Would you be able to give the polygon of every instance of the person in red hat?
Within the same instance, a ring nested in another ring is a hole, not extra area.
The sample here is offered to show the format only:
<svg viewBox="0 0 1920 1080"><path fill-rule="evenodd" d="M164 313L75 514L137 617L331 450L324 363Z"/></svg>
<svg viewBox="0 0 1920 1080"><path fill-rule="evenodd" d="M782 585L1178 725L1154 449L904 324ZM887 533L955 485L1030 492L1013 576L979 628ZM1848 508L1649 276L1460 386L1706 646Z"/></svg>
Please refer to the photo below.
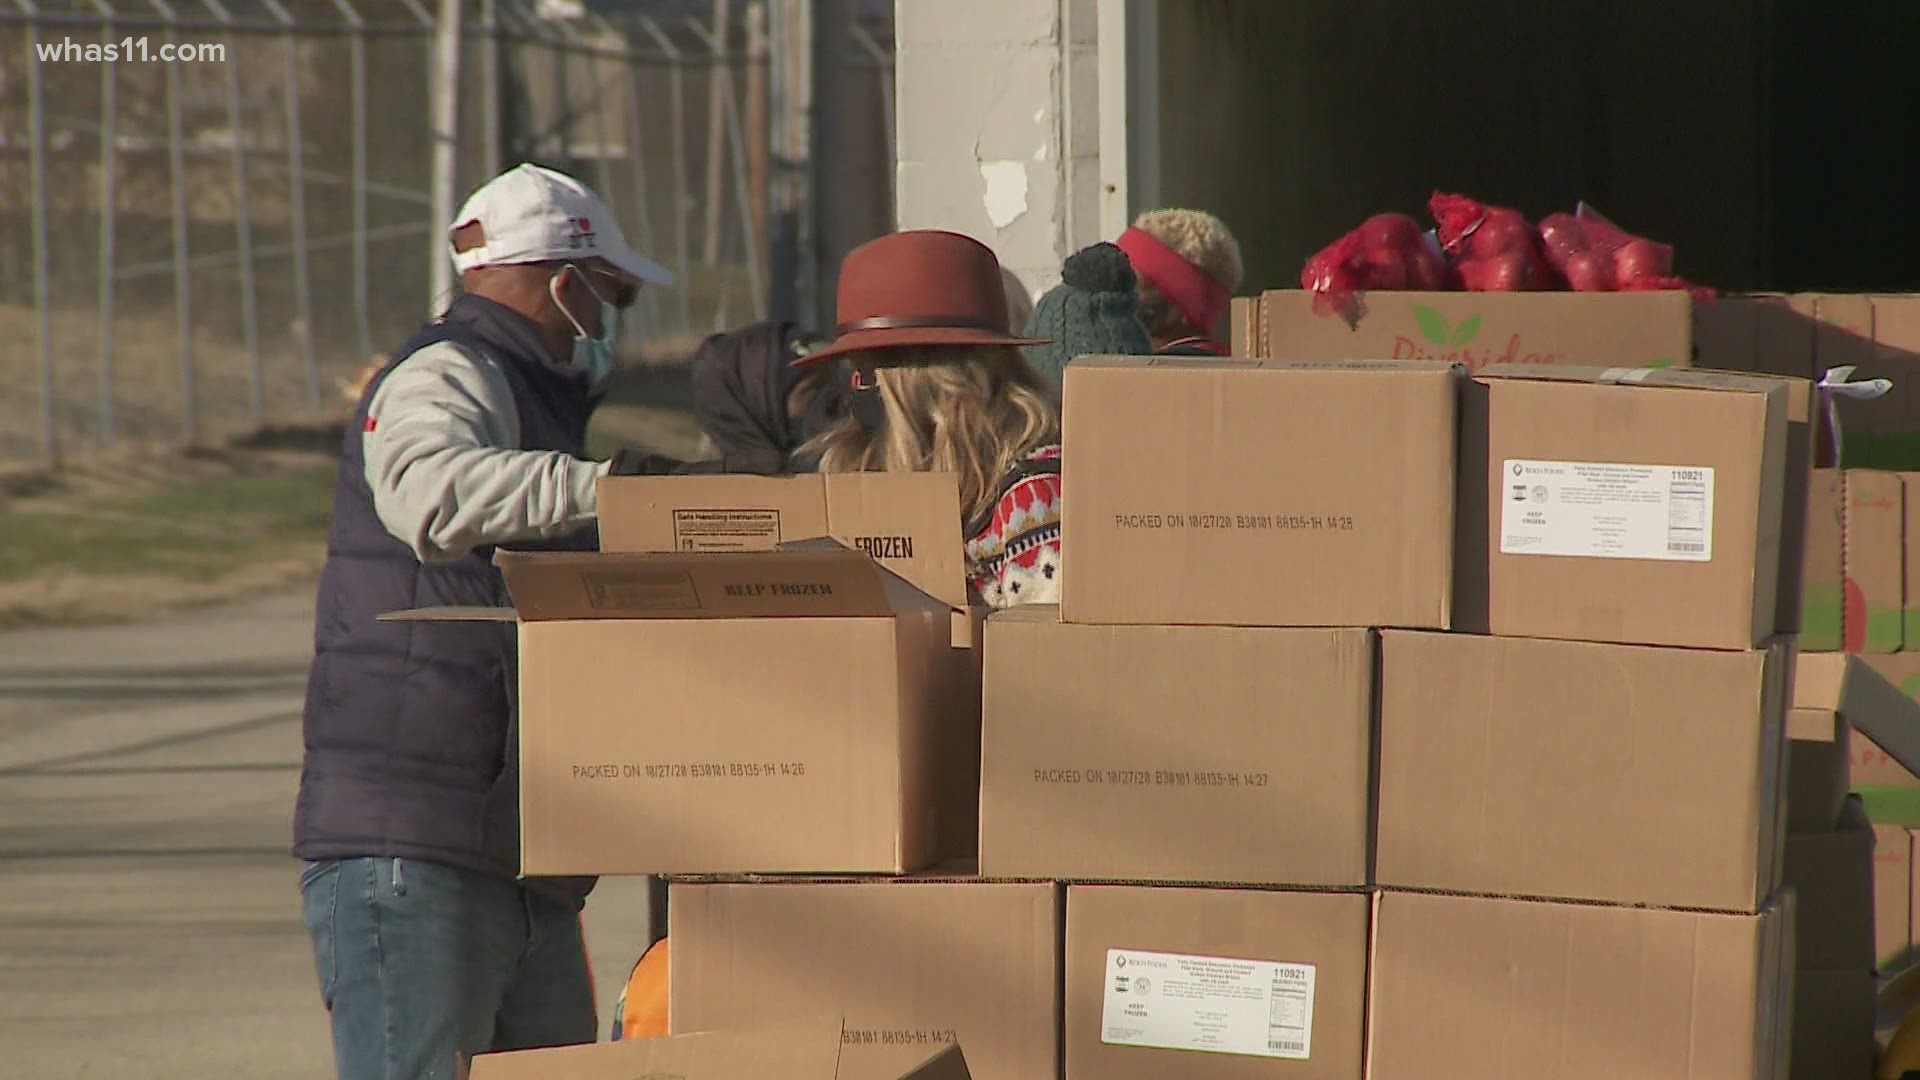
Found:
<svg viewBox="0 0 1920 1080"><path fill-rule="evenodd" d="M1232 292L1241 286L1244 270L1239 245L1224 223L1212 214L1192 209L1163 209L1145 212L1115 241L1130 259L1138 280L1137 297L1157 353L1176 355L1228 355L1221 334Z"/></svg>
<svg viewBox="0 0 1920 1080"><path fill-rule="evenodd" d="M844 418L803 447L823 472L882 471L951 471L958 476L968 576L976 601L995 607L1058 602L1061 578L1059 411L1054 399L1018 347L1049 343L1013 334L1001 268L991 250L972 238L943 230L899 232L867 243L845 257L838 282L836 335L831 343L795 362L806 367L840 359L851 372Z"/></svg>

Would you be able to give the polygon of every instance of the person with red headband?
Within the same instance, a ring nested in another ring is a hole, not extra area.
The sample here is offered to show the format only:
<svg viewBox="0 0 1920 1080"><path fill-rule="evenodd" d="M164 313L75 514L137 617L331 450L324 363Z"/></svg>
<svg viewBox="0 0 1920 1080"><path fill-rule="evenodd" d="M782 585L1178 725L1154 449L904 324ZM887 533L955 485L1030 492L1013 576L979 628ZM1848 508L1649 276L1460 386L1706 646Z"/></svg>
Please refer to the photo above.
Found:
<svg viewBox="0 0 1920 1080"><path fill-rule="evenodd" d="M1137 277L1140 308L1157 353L1176 355L1228 355L1222 332L1232 292L1241 285L1244 270L1239 245L1224 223L1212 214L1192 209L1161 209L1142 213L1116 243L1127 254Z"/></svg>

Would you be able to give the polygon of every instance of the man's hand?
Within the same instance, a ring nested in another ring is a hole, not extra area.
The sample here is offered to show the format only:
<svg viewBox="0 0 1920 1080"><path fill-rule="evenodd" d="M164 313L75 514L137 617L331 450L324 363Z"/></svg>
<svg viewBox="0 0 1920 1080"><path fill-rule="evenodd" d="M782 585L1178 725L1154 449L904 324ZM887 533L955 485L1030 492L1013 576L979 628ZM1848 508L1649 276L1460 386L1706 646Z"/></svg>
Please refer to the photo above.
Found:
<svg viewBox="0 0 1920 1080"><path fill-rule="evenodd" d="M697 462L684 462L665 455L629 448L618 452L612 460L608 474L618 476L646 476L743 474L768 476L783 475L788 471L783 456L771 451L756 451L727 455L717 460Z"/></svg>

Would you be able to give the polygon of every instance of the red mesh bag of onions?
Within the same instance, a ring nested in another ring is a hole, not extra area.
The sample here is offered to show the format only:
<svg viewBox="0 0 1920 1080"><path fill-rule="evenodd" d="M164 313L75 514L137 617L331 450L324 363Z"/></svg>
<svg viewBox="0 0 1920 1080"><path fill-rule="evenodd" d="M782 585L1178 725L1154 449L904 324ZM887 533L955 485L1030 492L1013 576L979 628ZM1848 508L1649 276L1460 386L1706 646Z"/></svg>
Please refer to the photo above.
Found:
<svg viewBox="0 0 1920 1080"><path fill-rule="evenodd" d="M1376 214L1308 259L1301 275L1302 287L1314 293L1314 309L1322 315L1349 311L1356 292L1372 289L1437 291L1447 287L1446 264L1414 219L1402 213Z"/></svg>
<svg viewBox="0 0 1920 1080"><path fill-rule="evenodd" d="M1452 268L1462 287L1469 291L1526 291L1554 289L1558 284L1540 249L1539 234L1519 211L1481 203L1464 195L1435 192L1428 204L1437 226L1436 234L1443 249L1453 260Z"/></svg>
<svg viewBox="0 0 1920 1080"><path fill-rule="evenodd" d="M1574 291L1639 291L1685 289L1700 297L1711 297L1713 292L1672 274L1674 251L1672 246L1634 235L1618 227L1583 202L1573 214L1556 213L1541 220L1539 232L1548 261Z"/></svg>

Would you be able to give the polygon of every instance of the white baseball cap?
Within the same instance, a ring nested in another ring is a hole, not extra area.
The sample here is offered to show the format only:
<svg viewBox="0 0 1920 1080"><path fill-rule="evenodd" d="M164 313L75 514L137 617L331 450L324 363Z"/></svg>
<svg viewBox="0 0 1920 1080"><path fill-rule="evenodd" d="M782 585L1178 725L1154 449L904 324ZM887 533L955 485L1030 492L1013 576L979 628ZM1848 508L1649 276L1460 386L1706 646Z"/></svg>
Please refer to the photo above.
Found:
<svg viewBox="0 0 1920 1080"><path fill-rule="evenodd" d="M481 186L463 205L449 231L477 222L485 232L484 245L464 251L451 250L455 268L462 272L484 266L563 261L598 257L641 282L663 287L675 284L675 276L664 267L635 253L628 245L609 208L595 193L573 177L525 162Z"/></svg>

